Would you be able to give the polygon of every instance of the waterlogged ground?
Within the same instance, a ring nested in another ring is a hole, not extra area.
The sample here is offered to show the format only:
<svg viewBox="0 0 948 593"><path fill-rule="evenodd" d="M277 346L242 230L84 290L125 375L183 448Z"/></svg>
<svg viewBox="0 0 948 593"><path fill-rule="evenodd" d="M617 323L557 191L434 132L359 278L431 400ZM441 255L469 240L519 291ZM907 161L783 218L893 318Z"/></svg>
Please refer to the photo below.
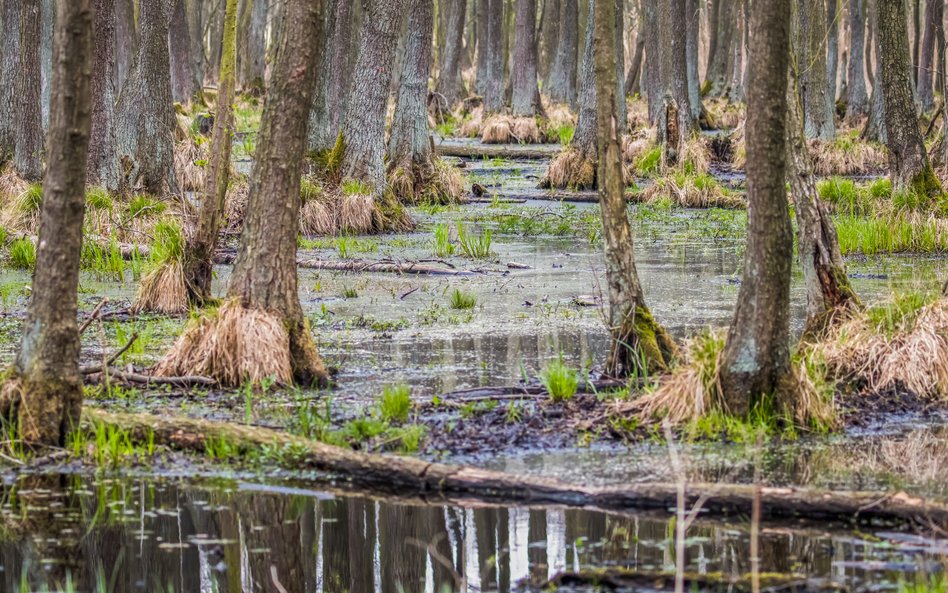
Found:
<svg viewBox="0 0 948 593"><path fill-rule="evenodd" d="M576 201L561 202L535 187L546 165L542 162L477 159L465 163L469 181L483 186L488 194L461 208L412 208L419 229L404 235L300 240L300 259L351 263L352 271L300 270L300 297L324 357L338 372L332 392L283 391L267 394L194 390L89 389L87 403L117 409L161 411L282 428L311 435L375 413L376 401L386 385L408 384L415 410L431 427L416 446L425 457L590 484L675 480L667 444L656 438L629 444L611 432L576 428L576 417L599 412L609 401L595 394L555 406L528 396L501 407L443 394L482 387L534 385L540 371L556 358L594 378L607 346L600 295L605 275L594 194L575 194ZM205 461L170 456L155 466L91 473L73 463L66 474L6 476L1 539L4 591L30 590L69 567L84 591L505 591L539 585L559 571L609 567L660 573L675 567L668 516L608 515L587 510L470 507L392 503L323 492L309 481L255 464L235 472ZM889 406L835 437L806 436L794 442L679 444L684 476L692 480L907 492L946 499L946 418L908 401L904 411ZM630 205L639 274L652 312L679 338L729 323L740 282L746 214L740 211L675 209ZM802 524L763 525L760 570L826 579L847 590L884 590L944 566L948 543L940 532L893 533L893 526ZM94 323L83 336L85 363L98 361L139 335L120 363L142 369L154 363L188 321L184 318L130 317L126 310L136 290L136 269L128 268L122 277L83 272L79 307L87 315L104 296L110 298L104 323ZM938 256L848 257L854 289L872 304L895 291L937 290L948 275L948 260ZM733 580L749 572L749 522L717 523L702 518L687 534L686 571ZM15 352L29 292L28 272L0 269L0 364L9 364ZM363 261L420 262L454 274L401 275L360 271ZM800 331L805 297L799 268L793 280L793 329ZM463 252L461 236L484 241L490 230L490 254L474 259ZM372 450L396 450L382 434L361 444ZM452 307L455 291L475 304L469 308ZM226 286L229 268L217 267L216 287ZM706 580L692 585L698 590L720 590ZM30 585L18 589L23 573Z"/></svg>
<svg viewBox="0 0 948 593"><path fill-rule="evenodd" d="M123 593L179 591L201 593L267 591L369 593L373 592L514 591L539 590L548 579L562 573L602 569L656 574L676 571L674 524L662 515L607 514L586 509L463 506L415 501L386 501L328 492L293 482L262 484L254 480L98 479L56 475L23 477L3 486L3 541L0 545L0 582L4 591L38 590L46 583L54 591L70 578L73 590ZM841 525L802 522L767 524L759 529L760 570L767 582L793 583L793 590L863 591L893 589L900 583L928 583L929 574L939 574L948 550L948 539L920 537L883 524L854 528ZM698 518L683 543L690 591L750 591L746 579L751 570L751 528L745 521L724 522ZM675 590L670 579L647 579L651 590ZM600 590L578 585L557 590ZM22 588L27 581L36 589Z"/></svg>

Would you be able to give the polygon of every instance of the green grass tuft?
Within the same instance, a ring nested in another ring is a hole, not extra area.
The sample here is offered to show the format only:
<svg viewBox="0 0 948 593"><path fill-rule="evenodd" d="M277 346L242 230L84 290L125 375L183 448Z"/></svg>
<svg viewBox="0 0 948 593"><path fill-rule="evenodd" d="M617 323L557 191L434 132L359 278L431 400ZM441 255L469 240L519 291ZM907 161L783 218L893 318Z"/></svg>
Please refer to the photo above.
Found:
<svg viewBox="0 0 948 593"><path fill-rule="evenodd" d="M378 403L378 408L380 417L383 421L390 422L404 422L408 420L411 409L411 391L409 386L405 384L398 384L384 386L383 392Z"/></svg>
<svg viewBox="0 0 948 593"><path fill-rule="evenodd" d="M461 310L473 309L476 305L477 299L475 295L469 293L463 292L459 289L454 289L451 294L450 299L450 305L452 309Z"/></svg>
<svg viewBox="0 0 948 593"><path fill-rule="evenodd" d="M23 237L15 240L11 243L9 251L9 258L11 266L18 269L32 270L35 266L36 260L36 247L31 239Z"/></svg>
<svg viewBox="0 0 948 593"><path fill-rule="evenodd" d="M573 398L577 391L578 387L578 379L576 371L566 365L563 361L562 354L556 359L549 362L541 372L540 377L541 383L547 391L552 401L557 402L567 401Z"/></svg>

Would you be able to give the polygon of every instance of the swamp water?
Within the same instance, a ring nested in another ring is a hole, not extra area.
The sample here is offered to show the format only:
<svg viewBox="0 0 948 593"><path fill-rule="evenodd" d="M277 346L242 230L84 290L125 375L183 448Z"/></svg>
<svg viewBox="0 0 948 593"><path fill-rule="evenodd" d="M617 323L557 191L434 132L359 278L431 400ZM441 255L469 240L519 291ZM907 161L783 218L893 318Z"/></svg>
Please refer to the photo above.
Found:
<svg viewBox="0 0 948 593"><path fill-rule="evenodd" d="M0 539L0 588L4 591L64 590L100 593L175 592L408 593L477 592L531 590L559 572L598 568L617 568L656 573L675 570L674 521L663 515L610 514L580 509L441 505L435 502L390 502L296 487L291 483L263 484L248 480L185 481L172 479L91 479L68 475L26 476L4 486L3 529ZM840 589L875 591L940 574L948 548L948 539L919 537L879 525L856 528L826 524L784 523L759 526L760 572L827 580ZM740 579L750 572L750 526L746 520L718 521L699 518L688 532L685 547L685 572L727 581Z"/></svg>

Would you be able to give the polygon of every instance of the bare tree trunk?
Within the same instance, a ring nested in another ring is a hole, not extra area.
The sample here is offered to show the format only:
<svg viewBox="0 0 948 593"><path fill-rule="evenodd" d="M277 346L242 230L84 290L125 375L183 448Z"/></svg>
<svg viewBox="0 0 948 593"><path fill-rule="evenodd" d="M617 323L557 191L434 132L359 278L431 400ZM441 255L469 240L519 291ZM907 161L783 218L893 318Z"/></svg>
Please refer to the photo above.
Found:
<svg viewBox="0 0 948 593"><path fill-rule="evenodd" d="M669 0L661 2L660 19L660 35L665 41L661 51L663 80L663 108L659 118L659 138L664 148L665 156L669 162L677 162L679 152L690 138L695 128L696 120L693 119L689 98L687 71L686 41L687 33L686 28L678 25L686 20L686 0Z"/></svg>
<svg viewBox="0 0 948 593"><path fill-rule="evenodd" d="M710 76L711 64L713 63L718 46L720 42L718 32L718 22L721 4L721 0L707 0L707 3L709 12L707 20L709 32L709 45L707 59L707 64L705 76L705 80L710 80Z"/></svg>
<svg viewBox="0 0 948 593"><path fill-rule="evenodd" d="M662 65L662 46L664 42L660 37L660 22L657 0L642 0L643 14L645 25L645 67L644 80L645 86L644 93L647 98L650 123L657 123L662 109L664 91Z"/></svg>
<svg viewBox="0 0 948 593"><path fill-rule="evenodd" d="M826 54L827 85L828 89L827 96L832 105L835 113L835 104L837 93L837 86L839 55L839 18L841 13L839 0L826 0L826 8L827 20L826 29L827 33Z"/></svg>
<svg viewBox="0 0 948 593"><path fill-rule="evenodd" d="M935 49L939 34L938 28L942 28L942 38L943 36L944 0L927 0L925 14L925 26L920 58L917 92L923 111L927 112L934 108L934 89Z"/></svg>
<svg viewBox="0 0 948 593"><path fill-rule="evenodd" d="M503 16L503 0L480 0L480 8L484 15L481 21L478 33L478 64L476 84L478 92L483 98L484 113L495 113L503 111L504 107Z"/></svg>
<svg viewBox="0 0 948 593"><path fill-rule="evenodd" d="M693 121L697 121L701 118L702 109L698 63L699 57L699 32L700 23L699 4L698 0L686 0L686 26L687 30L686 49L687 78L689 102Z"/></svg>
<svg viewBox="0 0 948 593"><path fill-rule="evenodd" d="M114 89L123 89L127 77L134 66L133 62L138 52L139 35L135 20L134 0L116 0L115 7L116 38L115 45L116 51L115 58L116 59Z"/></svg>
<svg viewBox="0 0 948 593"><path fill-rule="evenodd" d="M796 47L798 54L797 60L800 65L800 75L805 123L805 133L808 138L816 138L826 141L835 138L834 102L830 95L826 64L826 21L823 0L799 0L797 14L797 38Z"/></svg>
<svg viewBox="0 0 948 593"><path fill-rule="evenodd" d="M138 53L118 99L115 110L116 155L112 163L112 171L106 185L112 191L143 191L157 195L175 194L178 190L173 165L175 119L171 91L170 62L167 38L169 17L173 0L157 0L143 3L140 10L140 40Z"/></svg>
<svg viewBox="0 0 948 593"><path fill-rule="evenodd" d="M625 54L624 39L625 33L624 0L613 0L615 3L615 25L616 31L615 36L616 68L617 90L616 113L621 126L619 131L620 135L628 133L628 116L624 90L625 88Z"/></svg>
<svg viewBox="0 0 948 593"><path fill-rule="evenodd" d="M541 111L537 71L536 0L518 0L517 4L516 27L516 36L512 67L512 111L514 116L532 117Z"/></svg>
<svg viewBox="0 0 948 593"><path fill-rule="evenodd" d="M0 4L1 11L0 16L3 36L2 41L2 50L7 59L0 61L0 163L5 163L13 158L15 153L16 115L16 98L15 87L19 65L19 60L12 57L20 55L19 48L19 23L20 3L13 0L3 0Z"/></svg>
<svg viewBox="0 0 948 593"><path fill-rule="evenodd" d="M869 112L866 124L861 134L861 139L882 143L887 143L887 137L883 97L884 93L881 78L881 67L877 70L869 103Z"/></svg>
<svg viewBox="0 0 948 593"><path fill-rule="evenodd" d="M544 87L546 93L552 101L572 105L576 104L577 90L578 31L579 27L578 0L560 0L560 12L558 30L559 35L556 46L556 50L549 76Z"/></svg>
<svg viewBox="0 0 948 593"><path fill-rule="evenodd" d="M172 97L175 102L185 103L191 100L197 93L200 88L193 69L193 63L190 49L190 37L186 9L186 0L173 0L174 4L172 11L169 29L170 67L172 84Z"/></svg>
<svg viewBox="0 0 948 593"><path fill-rule="evenodd" d="M900 0L879 0L878 27L881 63L880 67L890 172L894 191L911 191L921 196L936 197L944 193L933 171L918 125L914 101L904 3Z"/></svg>
<svg viewBox="0 0 948 593"><path fill-rule="evenodd" d="M748 105L746 130L747 156L748 226L743 279L720 367L721 386L729 413L745 417L764 396L779 393L788 374L790 358L789 311L790 281L793 253L793 240L785 188L788 51L790 40L790 4L785 0L754 0L750 26ZM825 75L824 60L819 59L819 68Z"/></svg>
<svg viewBox="0 0 948 593"><path fill-rule="evenodd" d="M746 14L747 4L746 0L737 0L736 10L738 17L735 24L734 35L736 41L732 46L731 71L730 82L728 88L728 100L732 103L741 103L745 101L744 86L744 46L747 34L746 21Z"/></svg>
<svg viewBox="0 0 948 593"><path fill-rule="evenodd" d="M450 4L451 8L448 13L445 35L444 52L441 59L436 89L445 99L449 109L465 95L464 83L461 76L461 57L464 50L463 45L465 18L467 10L467 0L454 0Z"/></svg>
<svg viewBox="0 0 948 593"><path fill-rule="evenodd" d="M91 88L92 103L91 128L87 165L87 182L91 185L100 183L108 178L115 139L114 120L115 91L114 82L115 77L114 70L117 66L115 59L115 0L95 0L95 30Z"/></svg>
<svg viewBox="0 0 948 593"><path fill-rule="evenodd" d="M5 404L19 401L20 437L25 442L62 447L69 431L79 426L82 399L82 383L79 367L80 340L76 321L79 272L85 195L86 158L90 127L90 80L93 28L93 0L71 0L57 3L57 18L47 173L44 187L36 266L32 282L33 290L12 380L3 389Z"/></svg>
<svg viewBox="0 0 948 593"><path fill-rule="evenodd" d="M910 65L913 85L912 88L914 89L918 82L919 75L918 68L920 61L920 52L921 30L922 26L921 19L921 0L910 0L913 8L912 17L912 49Z"/></svg>
<svg viewBox="0 0 948 593"><path fill-rule="evenodd" d="M204 31L202 27L201 10L205 0L185 0L186 14L187 24L190 38L189 49L196 88L199 92L203 90L205 72L204 39Z"/></svg>
<svg viewBox="0 0 948 593"><path fill-rule="evenodd" d="M736 31L735 26L739 16L737 8L737 0L715 0L715 13L716 17L715 34L715 49L709 63L705 84L709 86L708 95L712 97L722 97L726 94L729 76L729 69L733 56L733 46L740 43L740 39L736 38Z"/></svg>
<svg viewBox="0 0 948 593"><path fill-rule="evenodd" d="M316 50L319 33L319 4L310 0L287 0L285 39L277 58L262 120L243 232L228 290L228 296L238 300L243 307L263 310L279 316L289 334L289 347L293 378L301 385L327 382L328 374L318 354L299 300L297 285L296 254L300 200L301 169L307 134L305 123L311 106L315 78L313 74L318 63Z"/></svg>
<svg viewBox="0 0 948 593"><path fill-rule="evenodd" d="M849 11L849 18L851 35L848 68L848 86L846 119L850 121L865 116L869 110L869 104L866 83L866 74L864 64L866 51L865 38L866 23L865 12L865 0L850 0Z"/></svg>
<svg viewBox="0 0 948 593"><path fill-rule="evenodd" d="M818 337L832 324L836 315L844 310L859 307L860 303L849 282L840 250L835 225L824 203L820 200L816 187L812 164L803 131L803 114L795 68L791 68L788 91L787 154L787 179L796 217L798 230L798 252L803 271L807 296L805 336Z"/></svg>
<svg viewBox="0 0 948 593"><path fill-rule="evenodd" d="M240 32L247 32L240 42L238 56L238 83L241 88L253 88L263 89L266 66L266 37L268 0L246 0L245 14L238 16L244 21L239 24Z"/></svg>
<svg viewBox="0 0 948 593"><path fill-rule="evenodd" d="M559 35L561 7L561 0L542 0L542 6L540 30L540 75L545 85L548 80L557 49L557 42Z"/></svg>
<svg viewBox="0 0 948 593"><path fill-rule="evenodd" d="M645 303L635 264L632 236L627 214L619 140L623 129L617 113L615 40L616 36L615 3L611 0L588 0L594 5L594 17L587 26L590 31L595 30L595 91L599 194L603 223L609 303L609 328L613 338L605 371L614 376L628 376L636 372L659 373L666 371L676 351L674 343L662 327L656 323Z"/></svg>
<svg viewBox="0 0 948 593"><path fill-rule="evenodd" d="M636 41L631 60L629 69L626 75L624 94L627 96L640 92L643 56L645 49L646 39L645 20L641 14L638 20L638 27L636 35Z"/></svg>
<svg viewBox="0 0 948 593"><path fill-rule="evenodd" d="M237 0L227 0L226 6L221 64L216 111L204 187L200 195L200 209L196 228L188 236L184 252L183 271L189 302L194 305L204 305L212 296L211 290L213 269L213 256L216 249L221 216L228 186L233 136L235 127L233 109L236 87L236 30Z"/></svg>
<svg viewBox="0 0 948 593"><path fill-rule="evenodd" d="M43 173L42 163L43 143L43 136L41 106L41 74L40 51L41 19L40 0L22 0L20 5L19 48L19 66L15 83L15 98L17 102L14 167L18 174L25 179L32 181L41 180Z"/></svg>
<svg viewBox="0 0 948 593"><path fill-rule="evenodd" d="M878 60L878 37L876 33L876 26L878 18L877 0L865 0L865 4L867 15L866 19L867 23L867 32L865 42L865 69L868 79L875 83L877 74L873 67L872 53L875 52Z"/></svg>
<svg viewBox="0 0 948 593"><path fill-rule="evenodd" d="M208 77L211 82L217 82L213 77L218 73L220 68L221 52L223 33L223 27L225 12L223 5L226 0L215 0L213 4L209 3L204 3L204 20L206 21L208 50L207 57Z"/></svg>

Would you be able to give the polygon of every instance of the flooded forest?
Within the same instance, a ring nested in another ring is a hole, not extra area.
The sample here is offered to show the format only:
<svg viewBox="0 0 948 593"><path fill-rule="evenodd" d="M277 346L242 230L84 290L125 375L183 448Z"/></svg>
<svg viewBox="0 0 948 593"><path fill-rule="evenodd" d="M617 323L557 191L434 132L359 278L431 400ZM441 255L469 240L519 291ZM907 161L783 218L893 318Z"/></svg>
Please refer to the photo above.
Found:
<svg viewBox="0 0 948 593"><path fill-rule="evenodd" d="M945 0L0 0L0 593L948 593L948 77Z"/></svg>

